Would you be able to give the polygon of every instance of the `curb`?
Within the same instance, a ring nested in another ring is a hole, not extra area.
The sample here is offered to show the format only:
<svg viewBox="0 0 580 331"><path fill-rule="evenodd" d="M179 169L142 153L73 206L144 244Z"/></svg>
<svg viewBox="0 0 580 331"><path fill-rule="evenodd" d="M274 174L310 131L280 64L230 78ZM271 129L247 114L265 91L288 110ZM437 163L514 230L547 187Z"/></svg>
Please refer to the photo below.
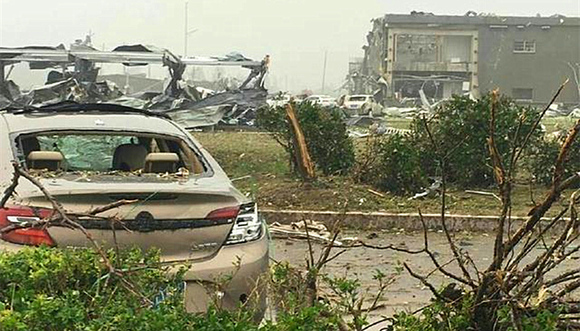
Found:
<svg viewBox="0 0 580 331"><path fill-rule="evenodd" d="M352 211L348 212L324 211L290 210L275 210L268 209L260 211L269 224L276 222L284 224L305 220L312 220L324 223L327 227L331 227L336 221L341 220L341 225L349 229L356 230L391 230L422 231L423 227L418 213L361 212ZM497 227L498 216L466 215L446 214L446 224L449 231L458 232L462 231L479 232L493 232ZM428 229L433 230L442 230L441 219L441 214L423 214L423 219ZM516 230L528 217L512 216L511 228ZM551 218L543 218L541 222L548 222ZM557 222L563 226L563 222Z"/></svg>

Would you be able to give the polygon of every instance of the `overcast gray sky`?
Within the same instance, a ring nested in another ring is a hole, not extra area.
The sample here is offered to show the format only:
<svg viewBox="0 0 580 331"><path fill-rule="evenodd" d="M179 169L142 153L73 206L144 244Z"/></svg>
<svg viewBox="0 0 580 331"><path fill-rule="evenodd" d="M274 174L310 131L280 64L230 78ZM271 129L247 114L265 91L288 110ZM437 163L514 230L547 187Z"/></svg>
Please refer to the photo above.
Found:
<svg viewBox="0 0 580 331"><path fill-rule="evenodd" d="M506 0L496 1L472 0L408 0L402 1L382 0L189 0L189 29L199 29L189 36L189 55L222 55L236 50L250 57L260 60L266 53L272 56L271 83L282 89L297 91L307 88L317 90L321 88L324 52L328 51L327 78L327 92L341 85L345 77L349 58L361 55L366 33L371 27L370 20L386 13L408 13L413 10L445 14L462 15L470 10L501 15L533 16L539 13L545 17L556 13L568 16L580 16L580 0ZM0 46L47 45L68 44L92 31L94 46L109 49L124 43L145 43L167 48L182 55L184 47L184 0L0 0Z"/></svg>

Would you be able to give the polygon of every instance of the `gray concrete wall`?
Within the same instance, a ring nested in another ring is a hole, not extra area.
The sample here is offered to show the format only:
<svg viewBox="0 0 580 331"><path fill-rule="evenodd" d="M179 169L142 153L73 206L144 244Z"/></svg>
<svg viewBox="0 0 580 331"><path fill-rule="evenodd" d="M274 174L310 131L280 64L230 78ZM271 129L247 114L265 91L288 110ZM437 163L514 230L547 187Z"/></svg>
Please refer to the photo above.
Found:
<svg viewBox="0 0 580 331"><path fill-rule="evenodd" d="M429 33L449 35L477 31L478 36L473 45L477 52L473 59L478 63L467 71L476 73L471 82L473 86L477 86L481 95L498 87L502 93L511 96L514 88L533 88L533 104L546 104L563 81L569 77L570 81L557 101L573 105L580 104L579 90L574 79L572 70L567 63L580 63L580 22L579 18L543 17L494 17L385 15L386 27L379 26L376 19L370 36L381 37L371 39L367 49L364 73L381 73L381 66L386 65L383 72L388 83L392 83L393 70L402 65L407 72L412 69L405 66L408 61L399 58L394 62L381 63L382 59L393 59L395 49L393 32ZM530 54L513 52L515 40L527 40L536 42L536 52ZM415 70L432 72L434 68L412 68ZM455 71L444 68L435 68L435 71ZM457 53L460 58L466 55ZM389 36L383 39L383 33ZM547 25L550 29L542 29Z"/></svg>
<svg viewBox="0 0 580 331"><path fill-rule="evenodd" d="M479 29L479 86L482 93L498 88L503 94L511 95L513 88L533 88L533 102L538 103L547 103L560 85L566 78L570 78L570 82L557 101L573 104L580 102L572 71L566 62L580 62L580 26L555 26L545 31L539 26L532 26L521 28L514 26L509 26L505 29L495 29L482 25ZM532 40L536 42L536 53L513 53L515 40Z"/></svg>

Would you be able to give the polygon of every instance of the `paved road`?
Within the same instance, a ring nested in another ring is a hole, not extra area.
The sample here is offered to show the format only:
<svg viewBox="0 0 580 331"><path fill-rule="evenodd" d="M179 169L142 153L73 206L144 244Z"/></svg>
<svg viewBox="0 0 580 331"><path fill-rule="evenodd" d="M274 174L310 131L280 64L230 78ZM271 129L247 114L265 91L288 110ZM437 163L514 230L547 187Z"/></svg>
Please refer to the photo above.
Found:
<svg viewBox="0 0 580 331"><path fill-rule="evenodd" d="M360 279L364 289L369 288L369 293L375 293L377 289L376 282L372 280L373 271L378 268L384 273L390 275L396 275L401 268L403 262L407 262L416 273L426 275L435 268L426 254L412 255L391 251L369 249L360 247L351 249L329 264L325 271L330 274L335 275L355 277ZM382 302L384 307L371 313L371 320L377 320L383 315L391 315L398 311L413 311L429 303L431 292L418 281L410 276L403 270L387 291ZM468 252L480 270L488 266L492 258L494 238L490 235L478 234L459 233L454 235L459 246ZM274 239L271 256L277 260L286 260L295 265L303 266L308 252L308 246L305 240ZM423 245L423 233L407 233L377 232L377 238L371 239L363 239L367 242L378 245L384 245L393 244L410 249L421 249ZM430 249L436 253L440 262L445 263L452 259L452 255L444 234L439 232L429 232ZM558 273L578 266L579 254L563 263L554 273ZM436 273L429 278L432 284L439 286L450 282L450 279ZM366 238L370 232L347 233L343 236L357 236L361 238ZM459 274L459 270L456 263L452 263L446 269ZM534 254L542 253L542 249L536 249ZM321 246L315 244L315 250L319 251Z"/></svg>

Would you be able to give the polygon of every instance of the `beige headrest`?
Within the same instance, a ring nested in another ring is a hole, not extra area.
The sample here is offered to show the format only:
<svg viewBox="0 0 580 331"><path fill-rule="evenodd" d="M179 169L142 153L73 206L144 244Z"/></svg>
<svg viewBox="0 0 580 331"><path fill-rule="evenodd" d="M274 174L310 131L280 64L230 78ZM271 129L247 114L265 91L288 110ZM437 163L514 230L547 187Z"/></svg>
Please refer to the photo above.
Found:
<svg viewBox="0 0 580 331"><path fill-rule="evenodd" d="M56 161L60 162L64 159L63 155L60 152L56 151L33 151L28 154L27 159L30 161Z"/></svg>
<svg viewBox="0 0 580 331"><path fill-rule="evenodd" d="M148 153L145 159L146 164L148 162L179 162L179 158L177 154L175 153Z"/></svg>

